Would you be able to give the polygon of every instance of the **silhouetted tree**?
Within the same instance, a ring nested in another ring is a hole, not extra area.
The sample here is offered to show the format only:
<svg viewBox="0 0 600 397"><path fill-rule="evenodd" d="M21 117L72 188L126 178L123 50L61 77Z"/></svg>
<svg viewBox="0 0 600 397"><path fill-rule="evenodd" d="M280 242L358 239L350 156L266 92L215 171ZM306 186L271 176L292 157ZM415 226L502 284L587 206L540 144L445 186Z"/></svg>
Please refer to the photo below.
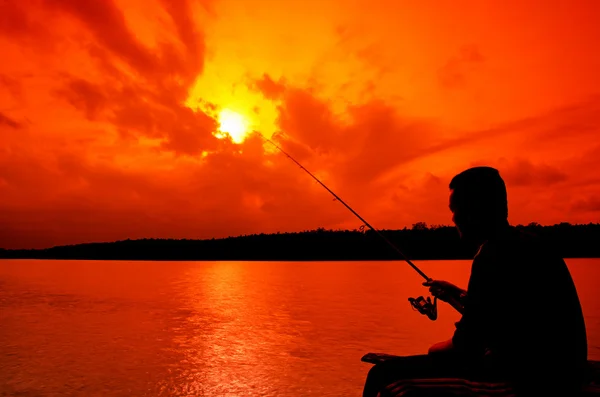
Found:
<svg viewBox="0 0 600 397"><path fill-rule="evenodd" d="M413 223L412 230L428 230L427 224L424 222L418 222L414 224Z"/></svg>
<svg viewBox="0 0 600 397"><path fill-rule="evenodd" d="M0 249L0 258L11 258L129 260L375 260L399 259L397 253L388 246L372 230L330 230L321 227L311 231L268 234L264 233L219 239L194 240L154 239L126 240L109 243L96 243L62 246L38 250L12 250ZM428 227L423 221L413 224L412 229L382 230L382 234L395 244L411 259L472 259L476 249L461 242L455 227L439 225ZM564 257L600 257L600 224L572 225L564 222L553 226L542 226L532 221L526 226L520 225L514 226L524 232L534 234L546 241Z"/></svg>

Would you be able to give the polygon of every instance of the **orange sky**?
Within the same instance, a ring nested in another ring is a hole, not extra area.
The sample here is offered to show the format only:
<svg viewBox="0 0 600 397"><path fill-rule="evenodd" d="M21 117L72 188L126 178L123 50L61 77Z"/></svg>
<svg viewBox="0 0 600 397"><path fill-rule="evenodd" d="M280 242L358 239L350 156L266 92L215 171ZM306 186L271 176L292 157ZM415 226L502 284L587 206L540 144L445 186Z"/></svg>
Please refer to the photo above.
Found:
<svg viewBox="0 0 600 397"><path fill-rule="evenodd" d="M447 185L452 176L466 167L483 164L498 167L509 186L510 223L600 222L600 23L600 1L578 0L568 2L444 0L434 2L353 0L4 0L0 6L0 248L24 248L134 238L205 238L252 233L329 228L358 228L361 223L286 157L274 151L255 134L234 140L219 133L219 113L224 109L239 114L250 129L276 138L280 144L378 228L401 228L422 220L430 224L451 224Z"/></svg>

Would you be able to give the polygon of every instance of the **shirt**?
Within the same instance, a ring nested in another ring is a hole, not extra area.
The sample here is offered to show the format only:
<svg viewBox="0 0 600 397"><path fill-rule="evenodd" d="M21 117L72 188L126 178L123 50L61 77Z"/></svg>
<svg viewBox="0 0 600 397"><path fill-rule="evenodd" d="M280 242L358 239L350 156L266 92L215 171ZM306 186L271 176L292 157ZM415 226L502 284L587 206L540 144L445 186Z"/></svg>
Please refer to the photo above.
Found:
<svg viewBox="0 0 600 397"><path fill-rule="evenodd" d="M538 378L571 380L582 376L587 360L587 338L582 310L574 282L563 258L554 253L549 245L511 228L498 234L482 244L473 261L462 318L456 324L456 329L452 339L454 347L468 357L478 358L489 354L498 368L516 380Z"/></svg>

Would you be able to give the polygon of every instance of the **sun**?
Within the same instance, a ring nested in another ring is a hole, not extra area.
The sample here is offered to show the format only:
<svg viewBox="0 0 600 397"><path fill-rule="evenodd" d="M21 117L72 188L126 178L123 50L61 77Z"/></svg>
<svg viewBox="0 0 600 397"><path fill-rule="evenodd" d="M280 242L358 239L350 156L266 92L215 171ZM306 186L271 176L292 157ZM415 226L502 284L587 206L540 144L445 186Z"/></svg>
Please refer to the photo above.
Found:
<svg viewBox="0 0 600 397"><path fill-rule="evenodd" d="M219 127L218 129L220 133L215 135L219 138L223 138L227 135L231 136L232 141L238 144L242 143L248 134L248 122L241 114L224 108L219 114L218 121L219 119Z"/></svg>

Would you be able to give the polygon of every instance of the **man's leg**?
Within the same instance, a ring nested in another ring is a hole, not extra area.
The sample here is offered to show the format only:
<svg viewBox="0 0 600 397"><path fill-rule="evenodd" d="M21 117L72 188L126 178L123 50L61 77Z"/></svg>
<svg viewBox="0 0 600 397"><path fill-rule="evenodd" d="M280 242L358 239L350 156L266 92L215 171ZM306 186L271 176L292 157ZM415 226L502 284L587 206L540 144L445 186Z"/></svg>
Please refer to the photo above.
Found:
<svg viewBox="0 0 600 397"><path fill-rule="evenodd" d="M449 354L420 355L400 357L378 364L372 367L368 374L363 391L363 397L375 397L380 390L397 380L406 379L445 378L457 377L462 378L469 377L469 370L456 356Z"/></svg>

